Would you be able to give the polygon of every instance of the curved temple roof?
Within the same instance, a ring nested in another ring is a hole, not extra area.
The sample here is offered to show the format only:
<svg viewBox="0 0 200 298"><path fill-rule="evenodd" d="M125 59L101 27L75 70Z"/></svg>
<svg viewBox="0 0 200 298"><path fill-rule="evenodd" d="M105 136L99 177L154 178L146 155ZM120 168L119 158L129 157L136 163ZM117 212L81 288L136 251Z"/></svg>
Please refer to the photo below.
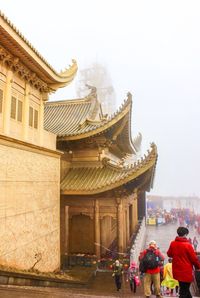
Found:
<svg viewBox="0 0 200 298"><path fill-rule="evenodd" d="M83 99L69 100L57 102L47 102L45 105L45 116L44 123L45 129L54 133L59 137L63 137L63 139L68 140L82 139L100 132L109 128L115 123L121 119L130 112L131 104L130 98L127 99L121 107L119 111L115 113L109 118L104 118L97 120L90 119L88 116L91 114L92 110L96 108L93 104L96 98L87 97Z"/></svg>
<svg viewBox="0 0 200 298"><path fill-rule="evenodd" d="M49 102L45 104L45 110L44 125L45 129L54 133L59 137L66 137L67 141L70 137L70 140L77 138L75 137L81 135L81 139L83 136L82 135L101 126L102 126L103 122L101 121L96 122L88 121L87 118L91 110L92 102L90 99L79 100L74 100L70 101L70 100L58 102Z"/></svg>
<svg viewBox="0 0 200 298"><path fill-rule="evenodd" d="M131 117L132 97L129 92L127 99L116 113L115 113L108 118L103 117L103 115L100 115L99 119L91 119L91 115L100 113L100 106L94 93L90 93L87 97L83 99L69 100L57 102L48 102L45 104L45 108L44 125L45 129L54 133L57 134L59 140L67 141L78 140L89 137L97 135L105 132L110 129L121 121L119 128L116 132L114 138L118 138L118 143L124 148L126 153L132 154L136 151L132 142L131 134L130 133Z"/></svg>
<svg viewBox="0 0 200 298"><path fill-rule="evenodd" d="M52 66L48 64L46 60L42 56L19 31L8 19L0 10L0 34L1 46L12 54L15 61L15 68L17 60L17 64L22 63L33 73L30 75L36 75L43 81L48 84L50 90L54 91L59 88L68 85L73 79L76 74L77 70L77 64L75 60L72 60L72 65L70 65L68 69L66 69L62 72L58 73L54 70Z"/></svg>
<svg viewBox="0 0 200 298"><path fill-rule="evenodd" d="M129 167L120 166L116 167L108 162L103 163L100 167L71 167L67 173L65 177L61 183L61 194L69 194L73 195L82 194L96 194L113 189L129 182L135 179L149 170L152 170L151 175L151 184L152 184L157 158L157 150L156 146L152 143L151 150L146 157L136 163L128 166ZM149 186L152 187L152 185Z"/></svg>

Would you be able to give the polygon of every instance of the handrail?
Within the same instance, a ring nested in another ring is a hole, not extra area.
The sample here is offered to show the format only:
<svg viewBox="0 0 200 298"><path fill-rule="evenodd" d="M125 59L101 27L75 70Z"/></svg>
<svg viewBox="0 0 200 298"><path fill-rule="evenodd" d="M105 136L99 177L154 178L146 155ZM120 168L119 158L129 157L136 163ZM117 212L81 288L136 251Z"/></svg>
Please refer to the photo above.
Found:
<svg viewBox="0 0 200 298"><path fill-rule="evenodd" d="M130 263L133 262L135 262L137 265L138 261L139 255L144 246L145 239L146 235L146 222L145 217L144 217L141 223L139 228L135 239L130 250Z"/></svg>

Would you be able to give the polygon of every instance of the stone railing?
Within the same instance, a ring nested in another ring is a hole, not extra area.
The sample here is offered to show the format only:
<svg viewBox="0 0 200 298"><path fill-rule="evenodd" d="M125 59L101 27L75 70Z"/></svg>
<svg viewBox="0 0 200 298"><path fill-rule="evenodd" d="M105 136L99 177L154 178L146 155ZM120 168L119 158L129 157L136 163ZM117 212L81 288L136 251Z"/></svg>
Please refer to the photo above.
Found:
<svg viewBox="0 0 200 298"><path fill-rule="evenodd" d="M139 228L135 239L130 250L130 263L134 261L137 265L138 263L138 258L140 253L143 249L145 243L146 235L146 224L145 217L144 217L141 223Z"/></svg>

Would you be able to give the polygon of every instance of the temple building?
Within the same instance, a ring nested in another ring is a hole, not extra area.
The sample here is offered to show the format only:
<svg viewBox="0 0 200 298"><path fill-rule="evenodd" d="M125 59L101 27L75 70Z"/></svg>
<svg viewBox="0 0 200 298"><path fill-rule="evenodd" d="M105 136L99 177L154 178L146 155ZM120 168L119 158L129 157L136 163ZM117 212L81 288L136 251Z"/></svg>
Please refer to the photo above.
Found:
<svg viewBox="0 0 200 298"><path fill-rule="evenodd" d="M101 107L98 101L95 88L88 86L92 89L89 95L82 99L45 103L45 129L57 135L57 149L64 152L61 158L61 256L73 254L93 254L99 257L105 254L106 250L117 245L117 251L121 253L125 252L131 236L137 230L138 220L142 220L145 215L145 192L151 189L154 176L157 154L156 147L153 143L147 155L139 159L138 154L141 137L139 135L133 142L131 136L132 95L128 92L127 99L117 112L108 118L103 115Z"/></svg>
<svg viewBox="0 0 200 298"><path fill-rule="evenodd" d="M11 267L28 269L32 267L36 261L35 256L41 256L36 269L43 271L51 271L60 267L60 157L62 153L56 149L56 135L44 129L44 105L49 93L67 85L72 81L77 71L77 66L75 61L70 68L62 73L57 73L42 57L4 15L0 12L0 170L0 237L1 241L0 250L0 264Z"/></svg>
<svg viewBox="0 0 200 298"><path fill-rule="evenodd" d="M57 73L4 15L0 12L0 169L0 235L1 239L0 252L0 265L23 269L31 269L35 263L35 257L40 258L35 268L41 271L52 271L60 268L60 262L63 256L80 253L94 254L98 257L104 255L107 249L115 245L118 252L124 252L131 236L136 230L138 223L145 215L145 192L152 188L157 158L157 149L153 142L147 154L141 157L140 152L141 134L132 141L131 130L132 96L128 93L127 98L119 109L109 117L103 113L101 105L98 101L95 87L88 86L90 93L84 98L71 100L48 102L48 95L60 88L67 86L74 78L77 72L77 65L75 59L65 72Z"/></svg>

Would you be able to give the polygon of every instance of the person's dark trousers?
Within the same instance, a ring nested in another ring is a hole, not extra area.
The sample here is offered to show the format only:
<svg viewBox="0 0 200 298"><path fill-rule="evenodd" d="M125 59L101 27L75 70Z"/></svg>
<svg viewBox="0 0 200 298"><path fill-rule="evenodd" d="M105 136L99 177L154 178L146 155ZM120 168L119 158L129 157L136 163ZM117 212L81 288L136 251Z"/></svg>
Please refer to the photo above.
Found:
<svg viewBox="0 0 200 298"><path fill-rule="evenodd" d="M179 297L182 298L192 298L192 296L190 292L190 283L186 282L179 281Z"/></svg>
<svg viewBox="0 0 200 298"><path fill-rule="evenodd" d="M135 279L134 279L130 281L130 287L131 291L134 291L132 292L136 293L136 284Z"/></svg>
<svg viewBox="0 0 200 298"><path fill-rule="evenodd" d="M115 282L117 290L117 292L120 288L121 290L121 276L119 275L115 275Z"/></svg>

